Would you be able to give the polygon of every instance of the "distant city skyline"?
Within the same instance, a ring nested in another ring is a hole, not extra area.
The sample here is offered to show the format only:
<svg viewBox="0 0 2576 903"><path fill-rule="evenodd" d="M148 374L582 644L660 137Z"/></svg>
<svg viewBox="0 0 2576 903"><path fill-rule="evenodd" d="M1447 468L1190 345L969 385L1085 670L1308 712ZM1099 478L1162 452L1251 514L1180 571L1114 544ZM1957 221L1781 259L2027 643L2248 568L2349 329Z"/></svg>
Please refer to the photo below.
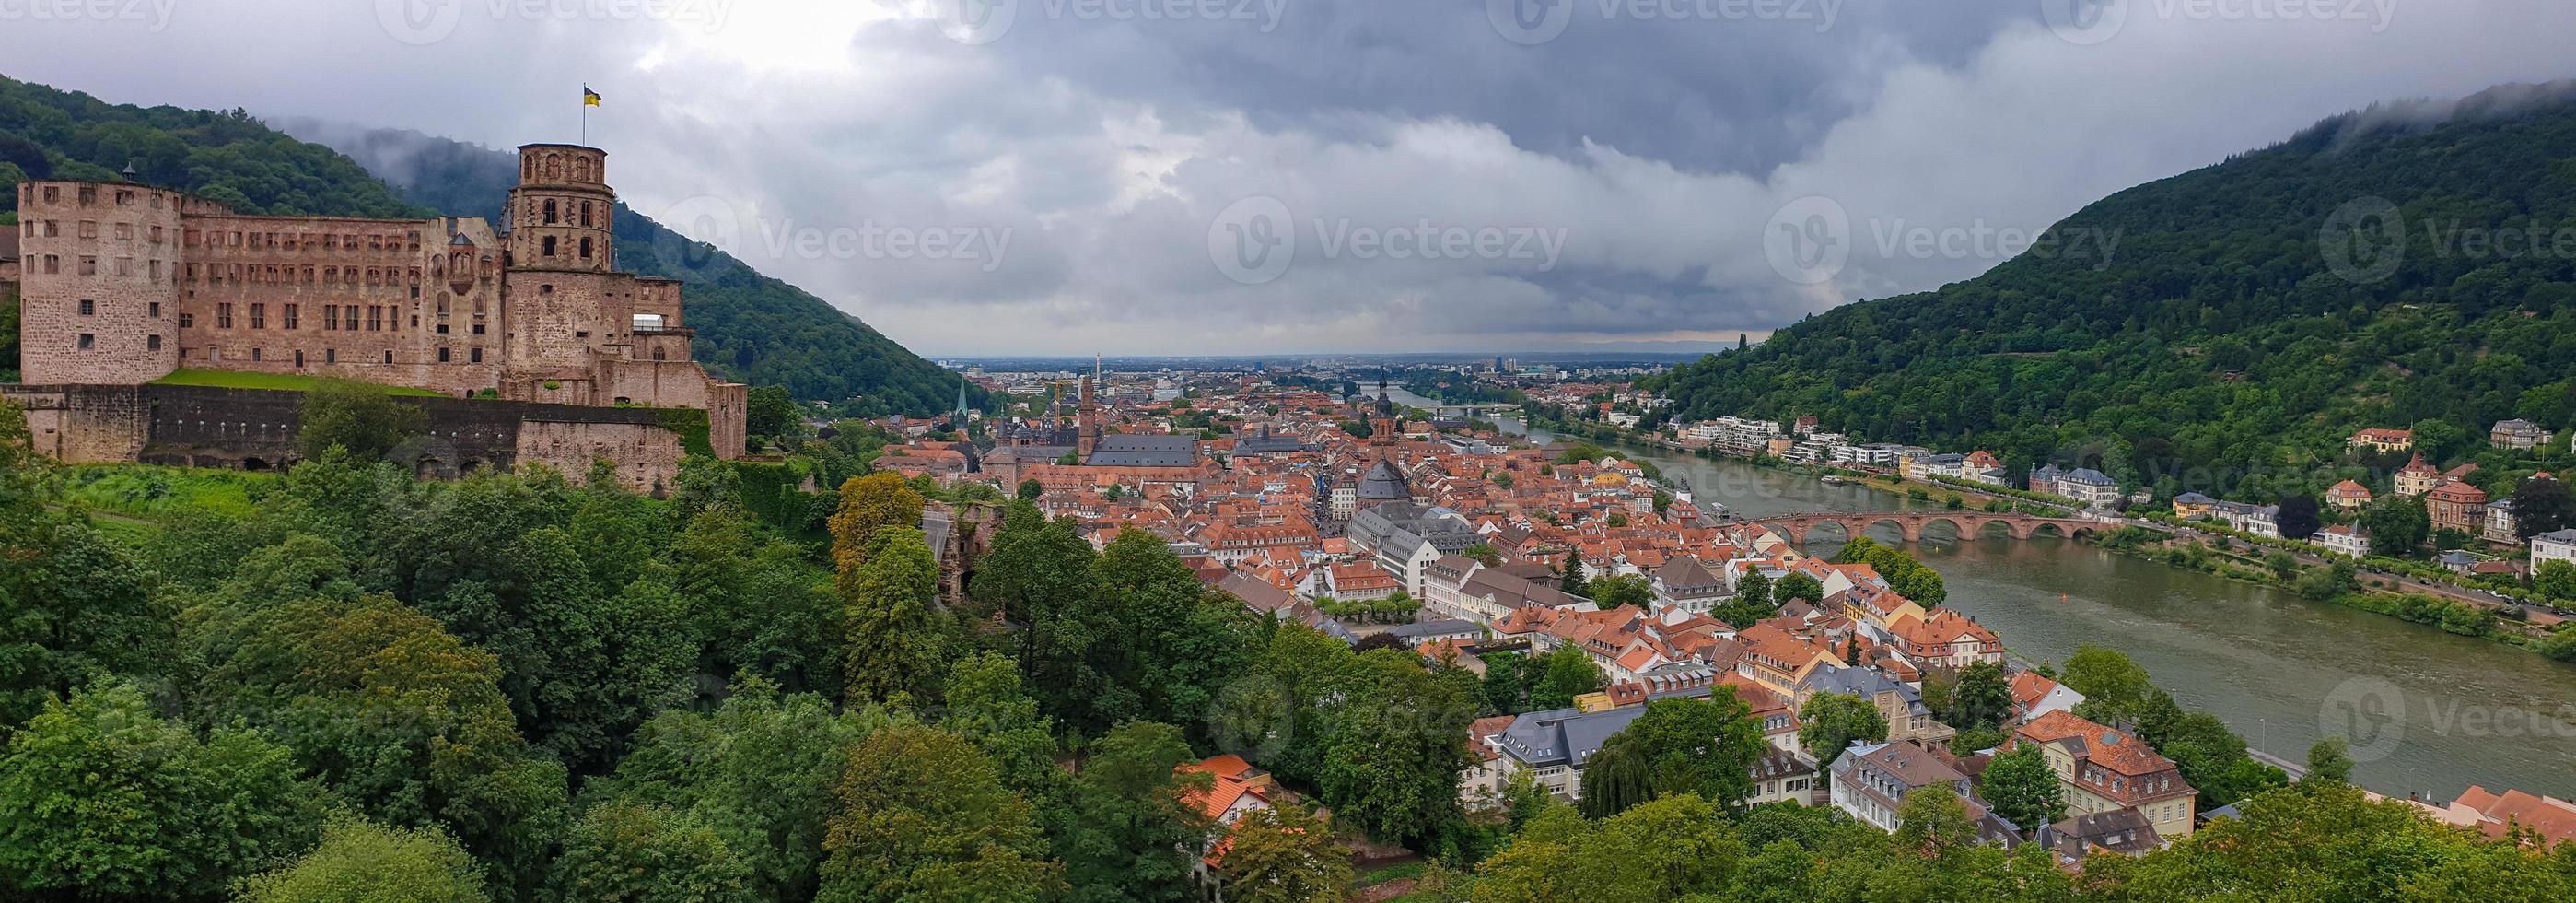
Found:
<svg viewBox="0 0 2576 903"><path fill-rule="evenodd" d="M985 3L968 18L954 0L533 4L430 0L305 5L208 0L0 14L14 41L3 74L130 104L168 104L420 132L498 147L582 138L609 151L621 197L637 209L818 295L925 355L1015 354L1074 348L1120 354L1627 348L1672 341L1724 346L1848 301L1928 289L1985 271L2049 225L2099 197L2285 139L2317 119L2376 103L2576 76L2576 5L2546 0L2336 4L2321 17L2246 16L2240 6L2056 0L1534 6L1537 25L1512 17L1513 4L1298 0L1227 4L1214 20L1137 19L1128 4Z"/></svg>

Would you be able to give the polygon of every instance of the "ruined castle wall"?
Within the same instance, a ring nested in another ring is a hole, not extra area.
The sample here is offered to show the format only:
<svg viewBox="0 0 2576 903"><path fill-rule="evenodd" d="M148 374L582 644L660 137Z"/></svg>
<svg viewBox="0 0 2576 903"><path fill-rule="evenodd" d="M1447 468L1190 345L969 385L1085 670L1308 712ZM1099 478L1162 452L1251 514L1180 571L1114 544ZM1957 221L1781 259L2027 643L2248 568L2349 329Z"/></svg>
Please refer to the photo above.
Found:
<svg viewBox="0 0 2576 903"><path fill-rule="evenodd" d="M18 186L22 267L20 345L22 379L31 384L140 383L166 375L177 365L179 344L176 335L182 194L135 185L28 181Z"/></svg>
<svg viewBox="0 0 2576 903"><path fill-rule="evenodd" d="M149 431L148 408L138 387L115 385L0 385L0 397L23 409L35 451L67 463L110 463L135 460L144 445Z"/></svg>
<svg viewBox="0 0 2576 903"><path fill-rule="evenodd" d="M515 454L521 464L542 463L560 470L578 482L585 479L595 459L616 461L619 481L630 491L648 494L670 490L675 484L679 462L685 455L679 436L652 423L602 422L594 419L576 420L529 419L519 424Z"/></svg>
<svg viewBox="0 0 2576 903"><path fill-rule="evenodd" d="M501 271L490 229L478 220L384 220L318 217L217 216L189 216L184 223L187 260L182 275L181 366L237 371L326 375L384 384L427 388L459 395L498 385L502 368ZM450 246L450 238L461 235L478 245Z"/></svg>

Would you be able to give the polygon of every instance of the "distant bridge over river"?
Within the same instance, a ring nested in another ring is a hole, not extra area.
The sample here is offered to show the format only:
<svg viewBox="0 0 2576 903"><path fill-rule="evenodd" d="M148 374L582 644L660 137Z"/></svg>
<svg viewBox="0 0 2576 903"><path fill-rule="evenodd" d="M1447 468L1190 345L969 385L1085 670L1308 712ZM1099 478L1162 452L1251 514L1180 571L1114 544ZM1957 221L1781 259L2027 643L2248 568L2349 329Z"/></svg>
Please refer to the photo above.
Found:
<svg viewBox="0 0 2576 903"><path fill-rule="evenodd" d="M1887 512L1810 512L1737 519L1739 523L1760 524L1783 533L1793 545L1804 546L1810 533L1819 527L1831 527L1847 539L1862 535L1869 529L1884 523L1895 526L1907 542L1921 541L1926 525L1947 523L1962 540L1984 535L1988 528L2000 524L2013 539L2024 540L2043 535L2073 538L2101 531L2107 525L2092 519L1965 511L1915 512L1892 511Z"/></svg>

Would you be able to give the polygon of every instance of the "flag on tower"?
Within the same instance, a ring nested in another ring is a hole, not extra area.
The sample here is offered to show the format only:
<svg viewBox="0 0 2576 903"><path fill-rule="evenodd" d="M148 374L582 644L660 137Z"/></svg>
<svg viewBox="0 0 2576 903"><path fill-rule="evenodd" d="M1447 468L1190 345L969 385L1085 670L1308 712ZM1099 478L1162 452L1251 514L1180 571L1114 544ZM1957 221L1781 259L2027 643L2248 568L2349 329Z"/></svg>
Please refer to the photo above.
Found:
<svg viewBox="0 0 2576 903"><path fill-rule="evenodd" d="M584 106L601 106L601 96L584 85L582 89L582 98Z"/></svg>

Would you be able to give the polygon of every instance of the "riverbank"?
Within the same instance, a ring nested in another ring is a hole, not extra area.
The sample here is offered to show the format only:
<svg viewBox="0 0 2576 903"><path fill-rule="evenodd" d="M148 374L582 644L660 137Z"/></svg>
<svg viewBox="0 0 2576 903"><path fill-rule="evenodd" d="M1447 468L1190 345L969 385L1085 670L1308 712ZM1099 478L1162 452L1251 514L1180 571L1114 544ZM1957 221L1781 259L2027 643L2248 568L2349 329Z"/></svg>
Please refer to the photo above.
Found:
<svg viewBox="0 0 2576 903"><path fill-rule="evenodd" d="M2283 575L2260 558L2227 554L2229 565L2220 565L2173 547L2176 541L2195 541L2179 532L2187 528L2215 537L2228 535L2224 529L2206 525L2148 527L2131 521L2125 528L2158 532L2163 538L2152 544L2114 542L2119 531L2102 531L2084 541L2106 550L2161 564L2296 594L2301 598L2490 642L2562 662L2576 660L2576 633L2551 632L2547 614L2534 618L2532 610L2510 602L2496 603L2467 596L2464 588L2451 585L2408 587L2404 581L2412 575L2362 570L2354 590L2319 596L2299 590L2301 580L2334 565L2315 552L2290 548L2280 550L2294 555L2298 570ZM1542 422L1538 427L1563 438L1569 435L1609 447L1648 448L1664 453L1776 471L1822 482L1826 475L1846 477L1838 484L1896 496L1908 503L1938 504L1949 510L2007 510L2067 517L2073 509L2011 494L1827 465L1807 465L1767 458L1740 458L1688 448L1601 423ZM2239 539L2251 549L2264 546L2252 536ZM1984 505L1971 505L1969 499L1984 499Z"/></svg>

